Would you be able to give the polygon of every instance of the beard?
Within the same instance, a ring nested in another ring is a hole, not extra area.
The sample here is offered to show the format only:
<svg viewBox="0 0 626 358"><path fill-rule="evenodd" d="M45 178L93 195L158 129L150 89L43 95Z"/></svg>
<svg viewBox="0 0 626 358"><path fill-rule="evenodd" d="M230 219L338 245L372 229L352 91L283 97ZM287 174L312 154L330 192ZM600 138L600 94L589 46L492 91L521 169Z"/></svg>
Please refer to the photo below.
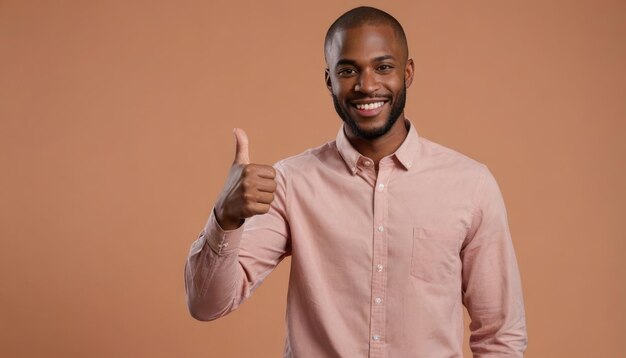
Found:
<svg viewBox="0 0 626 358"><path fill-rule="evenodd" d="M383 126L379 128L371 130L365 130L359 127L357 123L348 113L347 109L342 106L334 93L332 95L334 106L337 113L345 124L349 127L352 133L358 137L365 140L373 140L381 137L388 133L395 123L404 109L406 100L406 85L404 85L392 107L388 117Z"/></svg>

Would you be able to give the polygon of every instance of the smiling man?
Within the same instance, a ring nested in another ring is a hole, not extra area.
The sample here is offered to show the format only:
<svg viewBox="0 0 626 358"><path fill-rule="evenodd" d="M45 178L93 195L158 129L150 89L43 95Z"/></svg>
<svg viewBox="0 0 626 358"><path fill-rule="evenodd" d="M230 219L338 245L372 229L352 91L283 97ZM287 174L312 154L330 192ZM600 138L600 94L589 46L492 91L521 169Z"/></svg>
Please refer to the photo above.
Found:
<svg viewBox="0 0 626 358"><path fill-rule="evenodd" d="M462 357L463 304L472 318L470 344L475 357L522 357L527 345L527 338L521 284L502 197L495 180L485 165L419 136L414 126L404 115L406 91L413 81L414 67L402 27L391 15L371 7L360 7L343 14L329 29L325 40L326 82L337 112L344 122L335 140L270 166L250 163L246 133L235 128L236 154L223 191L203 230L191 248L184 273L190 313L199 320L214 320L232 311L245 301L284 257L292 256L286 315L287 333L284 357Z"/></svg>

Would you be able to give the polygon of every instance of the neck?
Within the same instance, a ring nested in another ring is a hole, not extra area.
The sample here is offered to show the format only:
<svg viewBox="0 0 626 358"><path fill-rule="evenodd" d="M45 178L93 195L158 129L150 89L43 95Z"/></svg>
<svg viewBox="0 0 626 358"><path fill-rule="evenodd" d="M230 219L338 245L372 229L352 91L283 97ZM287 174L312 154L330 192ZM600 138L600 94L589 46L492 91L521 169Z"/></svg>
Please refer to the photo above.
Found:
<svg viewBox="0 0 626 358"><path fill-rule="evenodd" d="M408 129L405 120L404 115L400 115L390 130L384 135L378 138L369 140L358 137L353 134L347 126L344 126L344 132L352 145L360 154L373 160L377 170L379 161L383 158L393 153L398 149L405 139L408 133Z"/></svg>

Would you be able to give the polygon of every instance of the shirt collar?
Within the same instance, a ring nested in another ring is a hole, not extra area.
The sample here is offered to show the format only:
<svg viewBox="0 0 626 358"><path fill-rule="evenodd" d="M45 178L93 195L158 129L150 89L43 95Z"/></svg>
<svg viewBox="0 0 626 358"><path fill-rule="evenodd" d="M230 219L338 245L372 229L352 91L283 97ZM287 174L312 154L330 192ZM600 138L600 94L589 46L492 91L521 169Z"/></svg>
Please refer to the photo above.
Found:
<svg viewBox="0 0 626 358"><path fill-rule="evenodd" d="M399 148L392 154L390 156L395 157L404 169L409 170L414 163L419 145L419 137L416 129L408 119L405 119L405 122L408 126L408 133L405 139ZM361 158L364 158L351 144L345 134L343 125L342 125L336 137L336 145L339 152L352 174L355 175L357 171L357 164Z"/></svg>

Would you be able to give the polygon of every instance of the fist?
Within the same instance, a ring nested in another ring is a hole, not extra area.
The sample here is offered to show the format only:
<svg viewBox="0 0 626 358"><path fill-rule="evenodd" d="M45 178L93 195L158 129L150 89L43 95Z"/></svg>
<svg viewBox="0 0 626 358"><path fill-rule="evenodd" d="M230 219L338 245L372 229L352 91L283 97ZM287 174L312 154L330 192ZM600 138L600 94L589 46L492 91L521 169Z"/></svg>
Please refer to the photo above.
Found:
<svg viewBox="0 0 626 358"><path fill-rule="evenodd" d="M276 189L275 170L271 165L250 164L248 148L248 139L246 133L241 129L235 128L234 132L236 143L236 150L234 162L230 169L225 186L215 206L216 219L222 228L226 230L235 229L241 225L244 219L255 215L267 213L274 198L274 193Z"/></svg>

